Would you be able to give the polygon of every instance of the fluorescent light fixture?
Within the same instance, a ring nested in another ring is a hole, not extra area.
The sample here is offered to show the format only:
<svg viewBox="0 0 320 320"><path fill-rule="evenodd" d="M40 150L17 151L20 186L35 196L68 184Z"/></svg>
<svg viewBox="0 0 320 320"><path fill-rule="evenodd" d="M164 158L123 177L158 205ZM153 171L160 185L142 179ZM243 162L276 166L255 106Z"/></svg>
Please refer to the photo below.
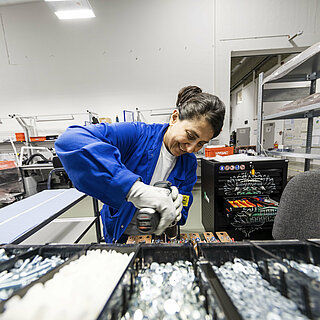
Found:
<svg viewBox="0 0 320 320"><path fill-rule="evenodd" d="M57 17L62 20L69 19L80 19L91 18L95 17L95 15L88 0L44 0Z"/></svg>
<svg viewBox="0 0 320 320"><path fill-rule="evenodd" d="M78 10L70 10L58 11L54 12L58 18L62 20L71 19L78 19L91 18L95 17L95 16L94 12L90 9L80 9Z"/></svg>

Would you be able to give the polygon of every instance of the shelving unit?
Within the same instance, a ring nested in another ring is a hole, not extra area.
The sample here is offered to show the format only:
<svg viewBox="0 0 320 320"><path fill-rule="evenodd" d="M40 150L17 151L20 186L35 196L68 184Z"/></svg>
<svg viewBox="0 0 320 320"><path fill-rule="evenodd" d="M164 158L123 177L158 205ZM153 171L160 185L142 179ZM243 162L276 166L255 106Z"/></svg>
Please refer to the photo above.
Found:
<svg viewBox="0 0 320 320"><path fill-rule="evenodd" d="M274 71L271 75L264 77L263 73L259 73L258 98L258 120L257 143L257 151L260 155L262 151L262 122L268 120L300 119L307 118L308 120L305 153L297 153L273 151L267 151L268 155L275 155L287 157L291 157L305 159L304 170L307 171L310 169L310 160L315 159L320 160L320 155L311 153L312 143L313 119L315 117L320 116L320 99L313 101L312 96L316 91L316 81L320 76L320 43L317 43L304 51ZM293 96L296 98L302 98L286 106L287 110L264 116L263 106L264 102L285 101L291 100ZM274 83L297 82L310 81L309 96L305 96L306 92L305 88L293 88L269 89L263 88L267 84ZM279 89L282 97L277 99L277 94L279 98ZM295 91L294 95L291 93Z"/></svg>
<svg viewBox="0 0 320 320"><path fill-rule="evenodd" d="M88 123L93 123L93 117L99 117L97 113L88 110L84 113L59 114L48 115L36 116L24 116L13 114L8 116L11 118L16 119L22 128L24 132L26 141L23 143L27 146L31 146L31 144L45 142L47 143L53 141L55 140L35 141L31 141L31 136L38 136L37 123L44 122L51 122L62 121L75 120L74 116L85 115L88 117Z"/></svg>

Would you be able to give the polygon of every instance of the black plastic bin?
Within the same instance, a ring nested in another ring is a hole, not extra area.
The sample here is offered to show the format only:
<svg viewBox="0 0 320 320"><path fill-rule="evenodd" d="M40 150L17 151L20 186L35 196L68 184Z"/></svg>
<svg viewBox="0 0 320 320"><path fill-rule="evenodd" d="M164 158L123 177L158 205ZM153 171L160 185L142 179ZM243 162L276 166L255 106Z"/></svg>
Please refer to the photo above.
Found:
<svg viewBox="0 0 320 320"><path fill-rule="evenodd" d="M310 242L305 242L297 240L284 240L280 241L249 241L254 245L256 245L268 251L273 254L282 259L294 260L300 263L307 263L311 264L320 265L320 247Z"/></svg>
<svg viewBox="0 0 320 320"><path fill-rule="evenodd" d="M197 281L200 288L200 292L206 297L205 306L207 313L212 315L214 319L217 319L217 314L219 314L219 318L232 319L224 316L224 311L221 306L220 302L213 293L210 285L207 280L207 278L202 269L198 265L197 256L191 244L159 244L155 245L144 244L140 246L135 259L134 264L130 265L127 271L118 285L107 303L98 318L100 320L111 320L120 319L126 312L128 308L128 304L133 293L135 284L135 278L139 270L145 266L149 266L152 262L163 263L173 263L179 260L188 261L192 262L194 268Z"/></svg>
<svg viewBox="0 0 320 320"><path fill-rule="evenodd" d="M3 312L5 303L13 296L16 295L23 296L31 286L38 282L44 282L51 278L54 272L58 270L67 263L68 263L71 258L75 256L78 257L85 249L89 247L88 245L47 245L35 248L31 246L11 245L6 248L12 252L23 252L22 254L18 254L13 258L6 261L0 264L0 272L5 270L10 271L18 260L25 260L29 258L31 260L37 255L41 256L44 258L55 256L59 256L63 259L69 258L69 260L61 264L50 270L45 274L39 277L38 279L31 282L25 286L13 292L11 296L6 300L0 301L0 312Z"/></svg>
<svg viewBox="0 0 320 320"><path fill-rule="evenodd" d="M92 244L90 245L48 245L29 251L22 255L18 256L14 259L12 259L11 263L7 265L7 269L2 270L8 270L13 267L14 263L19 259L25 260L23 259L31 258L39 254L40 256L47 257L58 255L63 258L68 258L68 260L62 264L56 267L49 271L38 279L32 282L26 286L20 289L13 293L9 299L0 303L0 314L4 311L5 307L5 303L13 296L18 294L22 298L32 286L38 283L44 283L50 279L62 268L68 264L72 261L77 260L81 255L86 254L87 251L92 250L113 250L117 252L124 253L129 253L136 252L138 246L134 245L128 245L106 244ZM93 270L93 272L97 272L97 270Z"/></svg>
<svg viewBox="0 0 320 320"><path fill-rule="evenodd" d="M16 256L20 255L26 252L26 251L38 248L40 246L35 246L31 247L28 245L22 245L16 246L18 245L14 245L8 244L10 245L4 245L0 246L0 249L4 249L7 256L14 256L10 259L16 258ZM0 266L3 262L5 262L9 260L5 260L0 262Z"/></svg>
<svg viewBox="0 0 320 320"><path fill-rule="evenodd" d="M240 258L254 262L259 266L259 270L263 278L276 287L281 294L295 302L303 314L312 319L319 319L320 311L320 283L314 280L282 261L282 258L294 258L296 252L297 259L301 261L308 257L309 253L303 251L310 248L303 243L297 242L295 252L295 244L291 244L287 245L281 242L274 241L269 244L260 242L261 246L257 245L258 242L252 243L233 243L220 245L199 243L199 254L206 260L218 267L228 261L232 261L235 258ZM283 266L288 272L280 272L280 277L275 277L269 273L268 265L269 261L275 261ZM279 244L278 252L282 255L281 259L266 249L271 249L274 253ZM287 248L288 256L283 255Z"/></svg>

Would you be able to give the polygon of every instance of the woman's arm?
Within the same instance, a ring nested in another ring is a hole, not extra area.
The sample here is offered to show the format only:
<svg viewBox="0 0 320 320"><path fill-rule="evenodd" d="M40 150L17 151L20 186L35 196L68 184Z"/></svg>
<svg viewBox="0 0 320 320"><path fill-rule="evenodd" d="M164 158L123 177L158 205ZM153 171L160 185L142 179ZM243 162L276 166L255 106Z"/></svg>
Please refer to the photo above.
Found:
<svg viewBox="0 0 320 320"><path fill-rule="evenodd" d="M76 188L81 191L92 196L113 207L118 209L125 200L126 195L139 176L128 170L122 162L121 158L129 154L140 136L140 128L134 123L103 124L84 126L70 126L59 138L55 144L56 151L66 171Z"/></svg>

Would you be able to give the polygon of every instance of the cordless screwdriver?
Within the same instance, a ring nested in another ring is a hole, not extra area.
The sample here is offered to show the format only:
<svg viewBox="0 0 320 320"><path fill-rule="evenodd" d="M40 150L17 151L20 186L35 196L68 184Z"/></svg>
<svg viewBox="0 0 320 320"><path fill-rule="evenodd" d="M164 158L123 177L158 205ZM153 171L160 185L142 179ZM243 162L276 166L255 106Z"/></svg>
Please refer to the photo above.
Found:
<svg viewBox="0 0 320 320"><path fill-rule="evenodd" d="M157 228L160 221L160 213L154 209L150 208L143 208L138 211L136 218L137 220L137 231L142 234L151 234L155 232ZM170 238L176 238L178 230L177 231L177 226L174 222L174 224L169 226L165 231L165 234ZM171 182L167 181L159 181L154 184L155 187L164 188L168 189L171 194Z"/></svg>

